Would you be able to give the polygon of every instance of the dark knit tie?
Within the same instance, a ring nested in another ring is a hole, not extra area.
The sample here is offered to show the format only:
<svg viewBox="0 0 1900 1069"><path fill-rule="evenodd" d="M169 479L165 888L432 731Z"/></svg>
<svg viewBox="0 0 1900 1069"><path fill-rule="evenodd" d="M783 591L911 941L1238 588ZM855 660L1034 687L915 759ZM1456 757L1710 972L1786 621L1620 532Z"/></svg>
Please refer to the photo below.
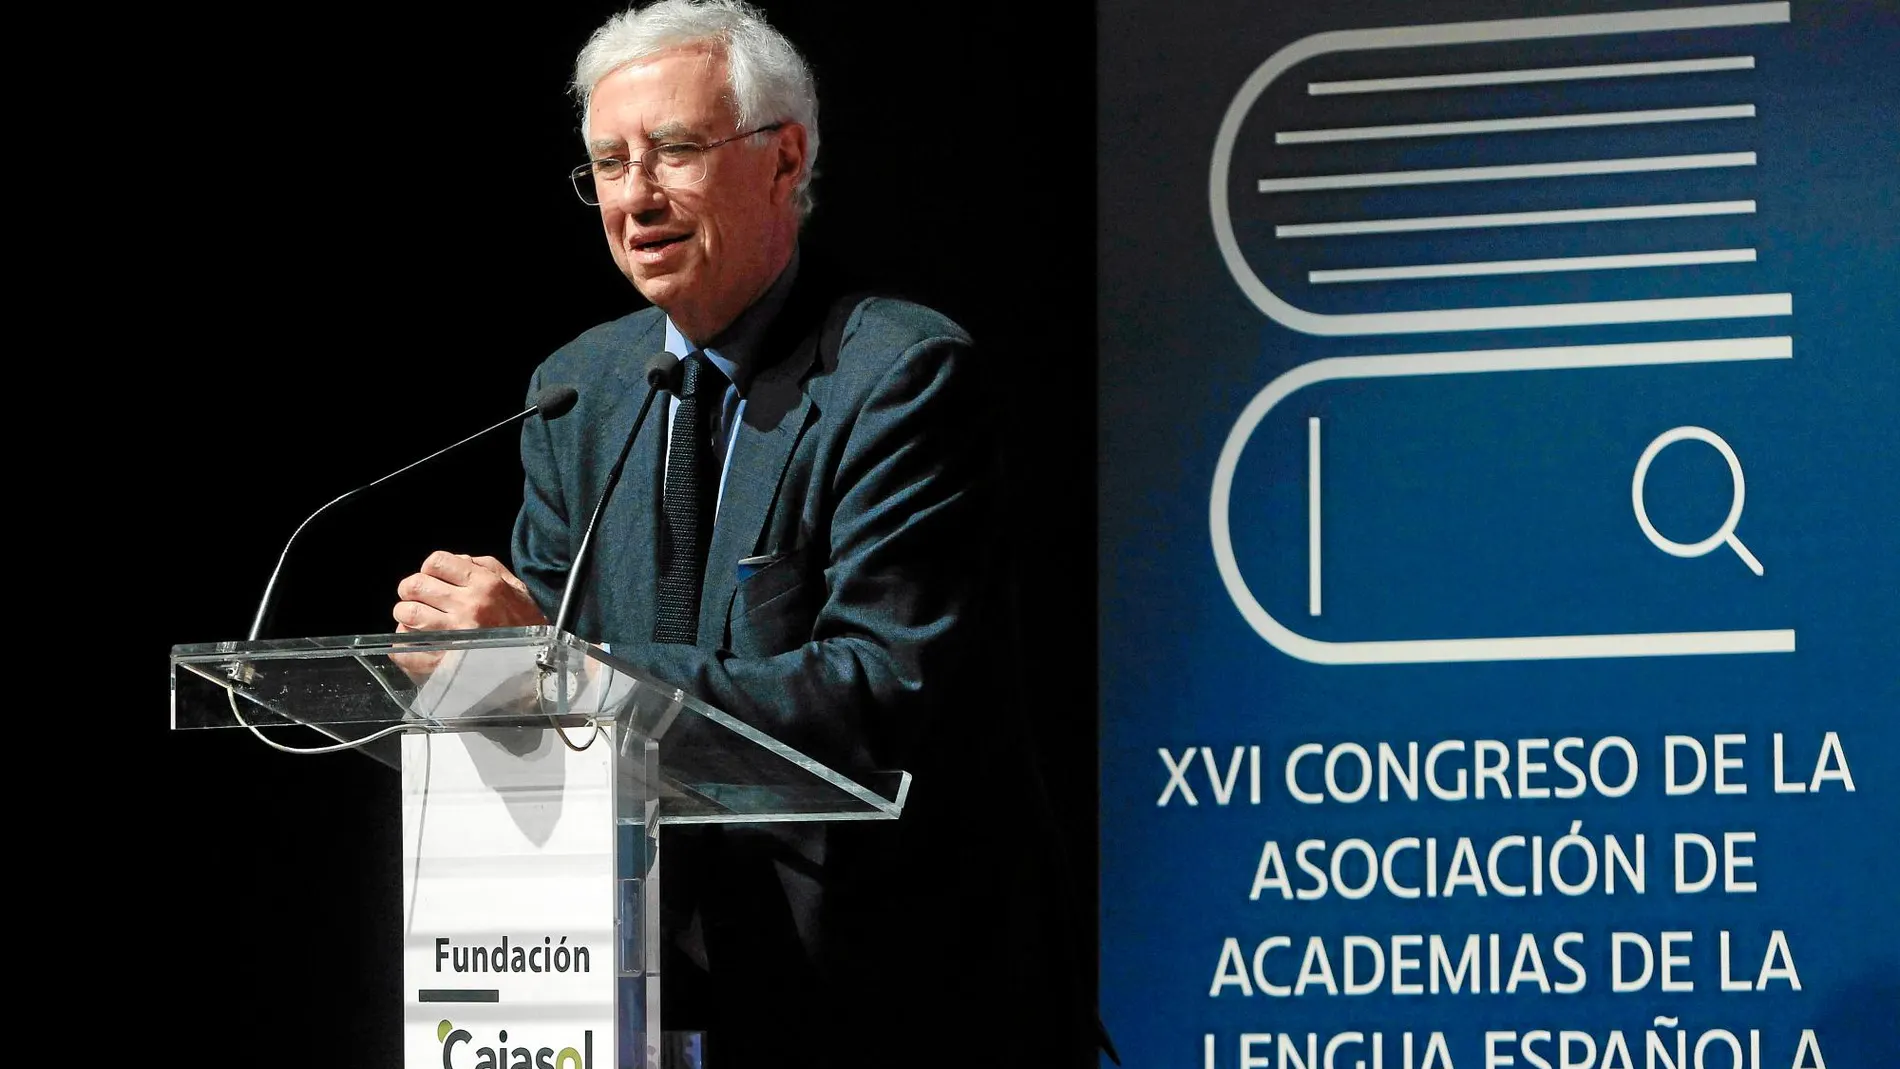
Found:
<svg viewBox="0 0 1900 1069"><path fill-rule="evenodd" d="M663 502L662 559L653 639L657 642L693 644L696 640L703 575L715 509L716 474L710 470L713 453L710 440L726 385L724 377L701 352L691 353L684 362L680 399L673 416Z"/></svg>

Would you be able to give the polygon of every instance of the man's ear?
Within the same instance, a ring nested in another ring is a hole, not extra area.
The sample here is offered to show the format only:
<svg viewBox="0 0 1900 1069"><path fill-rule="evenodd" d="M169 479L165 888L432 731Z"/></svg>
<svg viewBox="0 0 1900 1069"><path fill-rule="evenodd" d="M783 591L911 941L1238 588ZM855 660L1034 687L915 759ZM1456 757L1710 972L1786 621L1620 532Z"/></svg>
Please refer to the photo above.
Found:
<svg viewBox="0 0 1900 1069"><path fill-rule="evenodd" d="M801 124L789 121L775 135L777 149L775 158L774 185L775 192L781 189L789 196L806 169L807 163L808 139L806 128Z"/></svg>

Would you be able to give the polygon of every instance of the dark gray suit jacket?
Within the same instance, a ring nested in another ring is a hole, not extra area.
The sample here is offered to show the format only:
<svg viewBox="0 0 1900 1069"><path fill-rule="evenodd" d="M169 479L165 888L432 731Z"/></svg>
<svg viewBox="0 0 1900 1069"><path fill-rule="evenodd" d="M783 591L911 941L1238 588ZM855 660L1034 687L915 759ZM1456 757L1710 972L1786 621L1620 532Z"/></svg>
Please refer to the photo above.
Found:
<svg viewBox="0 0 1900 1069"><path fill-rule="evenodd" d="M990 448L968 335L948 319L914 304L886 298L863 299L839 314L820 280L801 275L762 348L782 355L750 382L706 565L697 646L651 643L662 536L658 515L667 422L659 405L640 433L596 537L599 548L575 630L583 638L611 642L615 653L815 757L847 767L903 767L918 729L969 647L967 611L983 578L989 523ZM591 330L544 362L530 387L569 382L580 390L576 410L558 421L536 421L524 430L525 495L513 542L515 567L545 609L557 602L572 550L645 395L644 364L665 346L662 314L650 308ZM739 582L738 560L761 555L775 560ZM825 321L834 314L835 351L821 352Z"/></svg>
<svg viewBox="0 0 1900 1069"><path fill-rule="evenodd" d="M1001 529L993 516L995 431L968 335L941 314L892 298L844 299L808 264L765 338L766 367L750 382L708 557L696 646L651 643L660 557L659 502L667 421L656 403L604 516L576 633L818 759L847 771L904 767L916 776L904 818L897 822L669 829L662 846L667 925L703 936L704 956L666 962L666 1027L710 1028L719 1066L916 1064L1014 1064L1007 1053L941 1041L944 1034L979 1037L1017 1014L1049 1035L1063 1027L1065 991L1047 975L1048 916L1037 914L1033 851L1006 850L1035 773L987 673L998 651L989 559ZM574 413L524 428L525 500L514 535L514 567L551 615L582 528L646 392L641 371L665 343L662 315L651 308L590 330L543 363L529 390L569 382L580 390ZM761 555L774 560L740 582L737 561Z"/></svg>

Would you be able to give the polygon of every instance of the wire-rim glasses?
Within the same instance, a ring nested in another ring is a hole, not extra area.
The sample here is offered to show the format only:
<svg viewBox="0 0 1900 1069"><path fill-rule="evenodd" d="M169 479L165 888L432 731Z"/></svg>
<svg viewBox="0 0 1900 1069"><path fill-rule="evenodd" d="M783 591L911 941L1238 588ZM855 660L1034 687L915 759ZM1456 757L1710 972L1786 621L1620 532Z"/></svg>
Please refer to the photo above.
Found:
<svg viewBox="0 0 1900 1069"><path fill-rule="evenodd" d="M776 131L786 124L782 121L767 124L717 140L704 143L680 142L655 145L642 152L636 160L610 156L589 161L574 168L568 176L580 200L591 207L600 205L599 185L627 181L636 163L649 182L663 189L689 188L703 182L707 173L707 155L712 149L759 134Z"/></svg>

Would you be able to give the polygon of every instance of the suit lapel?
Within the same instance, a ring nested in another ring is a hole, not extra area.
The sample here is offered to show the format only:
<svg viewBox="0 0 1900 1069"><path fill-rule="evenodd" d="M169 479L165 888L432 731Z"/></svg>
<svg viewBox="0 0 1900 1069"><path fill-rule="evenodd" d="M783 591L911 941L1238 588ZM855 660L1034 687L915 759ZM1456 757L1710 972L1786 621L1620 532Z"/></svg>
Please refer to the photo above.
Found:
<svg viewBox="0 0 1900 1069"><path fill-rule="evenodd" d="M663 494L664 446L668 431L668 394L657 394L623 470L621 480L604 513L594 549L594 569L603 603L610 599L621 604L612 617L629 622L634 639L649 639L654 623L656 588L662 557L658 525L658 504ZM664 333L657 323L634 341L626 358L615 367L618 403L595 455L602 484L631 428L649 388L643 377L648 359L664 347ZM586 523L586 514L575 525L576 539Z"/></svg>
<svg viewBox="0 0 1900 1069"><path fill-rule="evenodd" d="M817 338L812 336L789 358L759 374L748 391L741 424L733 441L726 481L712 537L702 592L699 631L702 644L715 638L723 646L728 615L737 584L736 561L763 551L762 539L792 454L807 425L816 415L815 407L801 383L817 352Z"/></svg>
<svg viewBox="0 0 1900 1069"><path fill-rule="evenodd" d="M741 424L732 443L723 493L712 535L700 604L699 642L703 646L724 645L729 614L737 584L736 562L744 557L797 547L765 545L766 532L777 511L785 506L781 491L792 456L806 429L818 418L819 411L808 393L809 377L827 371L818 364L829 357L820 342L833 301L841 290L834 268L825 261L801 254L801 264L784 307L767 327L760 354L788 354L762 365L745 388ZM654 581L650 577L643 588L647 618L651 619Z"/></svg>

